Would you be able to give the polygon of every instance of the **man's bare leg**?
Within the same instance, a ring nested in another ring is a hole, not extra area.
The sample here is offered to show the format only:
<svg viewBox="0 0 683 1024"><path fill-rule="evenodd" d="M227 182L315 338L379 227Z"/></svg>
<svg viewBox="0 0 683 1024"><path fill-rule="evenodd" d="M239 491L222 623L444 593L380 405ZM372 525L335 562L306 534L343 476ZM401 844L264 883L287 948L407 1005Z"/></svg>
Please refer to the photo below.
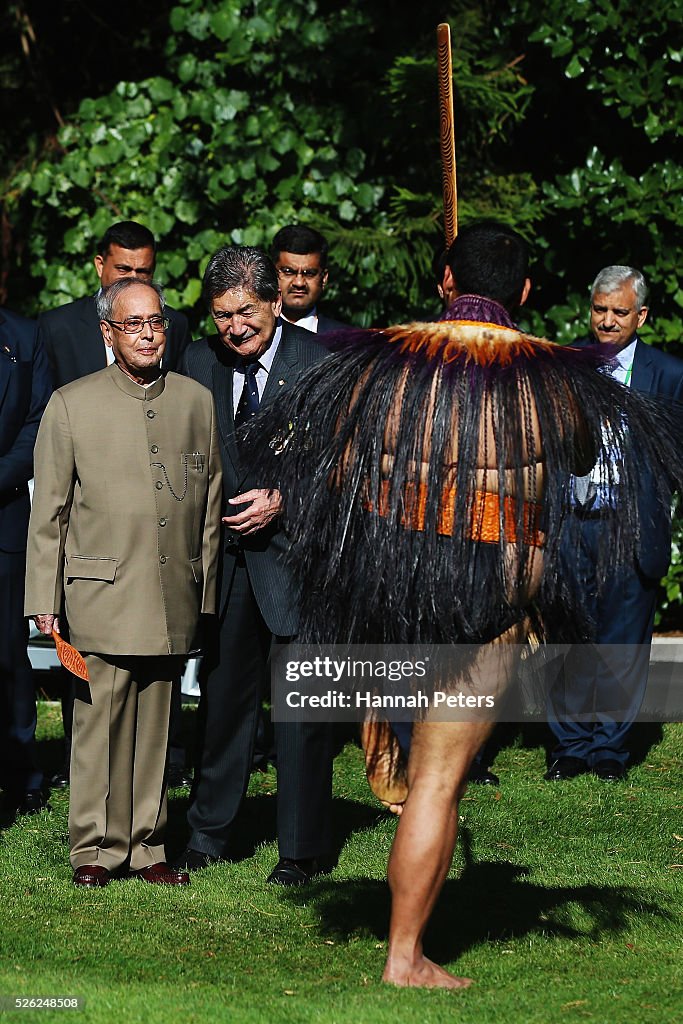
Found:
<svg viewBox="0 0 683 1024"><path fill-rule="evenodd" d="M398 826L388 865L388 879L392 895L392 905L388 954L382 980L400 986L461 988L470 985L472 980L455 976L424 957L423 938L426 926L449 870L457 837L459 801L466 787L469 769L474 756L493 729L494 721L458 722L425 720L414 725L408 772L409 792ZM479 666L484 676L493 671L498 675L497 691L502 693L516 657L515 643L522 639L521 629L514 628L483 649ZM507 650L499 646L500 640L505 642ZM486 683L486 692L490 691L490 678Z"/></svg>

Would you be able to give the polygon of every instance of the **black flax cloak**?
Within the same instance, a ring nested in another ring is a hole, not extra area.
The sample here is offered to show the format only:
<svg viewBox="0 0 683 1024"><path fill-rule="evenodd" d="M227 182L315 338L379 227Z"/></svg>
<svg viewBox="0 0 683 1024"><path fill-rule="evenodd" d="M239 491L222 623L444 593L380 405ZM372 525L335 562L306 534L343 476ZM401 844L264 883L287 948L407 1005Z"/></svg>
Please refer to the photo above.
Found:
<svg viewBox="0 0 683 1024"><path fill-rule="evenodd" d="M683 454L679 443L681 411L621 385L600 370L615 354L604 345L581 349L562 346L497 325L457 320L339 333L329 358L313 367L296 387L262 410L246 431L242 441L244 457L254 464L264 487L279 487L284 499L284 527L291 539L291 563L301 590L299 643L480 643L492 638L528 613L540 638L576 640L587 634L580 591L561 568L560 549L571 552L579 520L571 512L571 473L585 474L601 458L607 485L618 493L618 514L605 517L606 540L596 572L601 580L637 555L640 536L639 486L645 474L660 503L670 506L672 490L683 481ZM498 496L499 538L490 544L478 539L476 505L483 448L489 468L483 487ZM533 556L543 551L542 582L532 601L524 597ZM541 471L544 483L540 509L516 499ZM444 506L450 525L444 530Z"/></svg>

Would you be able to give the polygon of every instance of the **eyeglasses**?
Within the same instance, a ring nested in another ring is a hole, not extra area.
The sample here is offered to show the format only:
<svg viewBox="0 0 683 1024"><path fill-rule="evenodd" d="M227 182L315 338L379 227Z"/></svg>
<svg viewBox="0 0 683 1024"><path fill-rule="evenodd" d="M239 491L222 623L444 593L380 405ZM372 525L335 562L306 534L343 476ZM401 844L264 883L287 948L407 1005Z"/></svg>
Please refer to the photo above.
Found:
<svg viewBox="0 0 683 1024"><path fill-rule="evenodd" d="M153 332L158 333L162 332L168 329L170 321L168 317L155 315L145 319L137 317L128 318L121 322L110 320L104 321L129 335L134 335L140 333L144 328L145 324L149 324Z"/></svg>
<svg viewBox="0 0 683 1024"><path fill-rule="evenodd" d="M300 275L306 279L312 280L319 276L322 272L322 268L307 268L297 269L287 266L279 267L277 269L279 275L284 278L294 278Z"/></svg>

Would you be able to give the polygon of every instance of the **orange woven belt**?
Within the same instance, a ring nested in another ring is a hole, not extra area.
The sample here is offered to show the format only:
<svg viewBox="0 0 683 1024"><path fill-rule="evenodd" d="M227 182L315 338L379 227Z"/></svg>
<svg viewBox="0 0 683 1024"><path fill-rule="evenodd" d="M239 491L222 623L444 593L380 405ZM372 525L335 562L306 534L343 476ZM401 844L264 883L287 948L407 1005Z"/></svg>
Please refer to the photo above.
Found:
<svg viewBox="0 0 683 1024"><path fill-rule="evenodd" d="M487 543L499 543L501 530L500 496L495 493L476 490L473 496L470 524L466 534L471 540ZM404 487L403 509L400 523L407 529L423 531L425 527L427 496L427 484L421 483L417 486L409 483ZM523 513L524 543L531 546L543 546L544 536L540 528L542 505L532 502L524 502ZM455 528L455 508L456 488L445 488L442 494L436 531L442 535L453 535ZM503 527L506 540L511 543L517 542L516 502L513 497L506 496L503 500ZM389 499L390 481L385 479L382 483L377 511L380 516L387 517L390 511ZM368 501L364 506L370 512L374 510L374 502Z"/></svg>

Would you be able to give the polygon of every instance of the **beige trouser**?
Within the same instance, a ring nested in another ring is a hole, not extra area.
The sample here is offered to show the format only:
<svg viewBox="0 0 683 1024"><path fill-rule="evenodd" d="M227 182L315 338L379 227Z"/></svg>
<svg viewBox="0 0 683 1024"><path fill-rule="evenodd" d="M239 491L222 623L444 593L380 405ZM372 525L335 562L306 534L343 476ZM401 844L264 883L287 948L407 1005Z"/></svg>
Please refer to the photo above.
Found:
<svg viewBox="0 0 683 1024"><path fill-rule="evenodd" d="M87 864L98 864L112 871L125 865L134 871L165 859L163 840L167 814L165 773L172 681L181 671L182 659L175 657L125 657L85 654L90 684L79 682L74 706L69 825L72 865L74 869Z"/></svg>

